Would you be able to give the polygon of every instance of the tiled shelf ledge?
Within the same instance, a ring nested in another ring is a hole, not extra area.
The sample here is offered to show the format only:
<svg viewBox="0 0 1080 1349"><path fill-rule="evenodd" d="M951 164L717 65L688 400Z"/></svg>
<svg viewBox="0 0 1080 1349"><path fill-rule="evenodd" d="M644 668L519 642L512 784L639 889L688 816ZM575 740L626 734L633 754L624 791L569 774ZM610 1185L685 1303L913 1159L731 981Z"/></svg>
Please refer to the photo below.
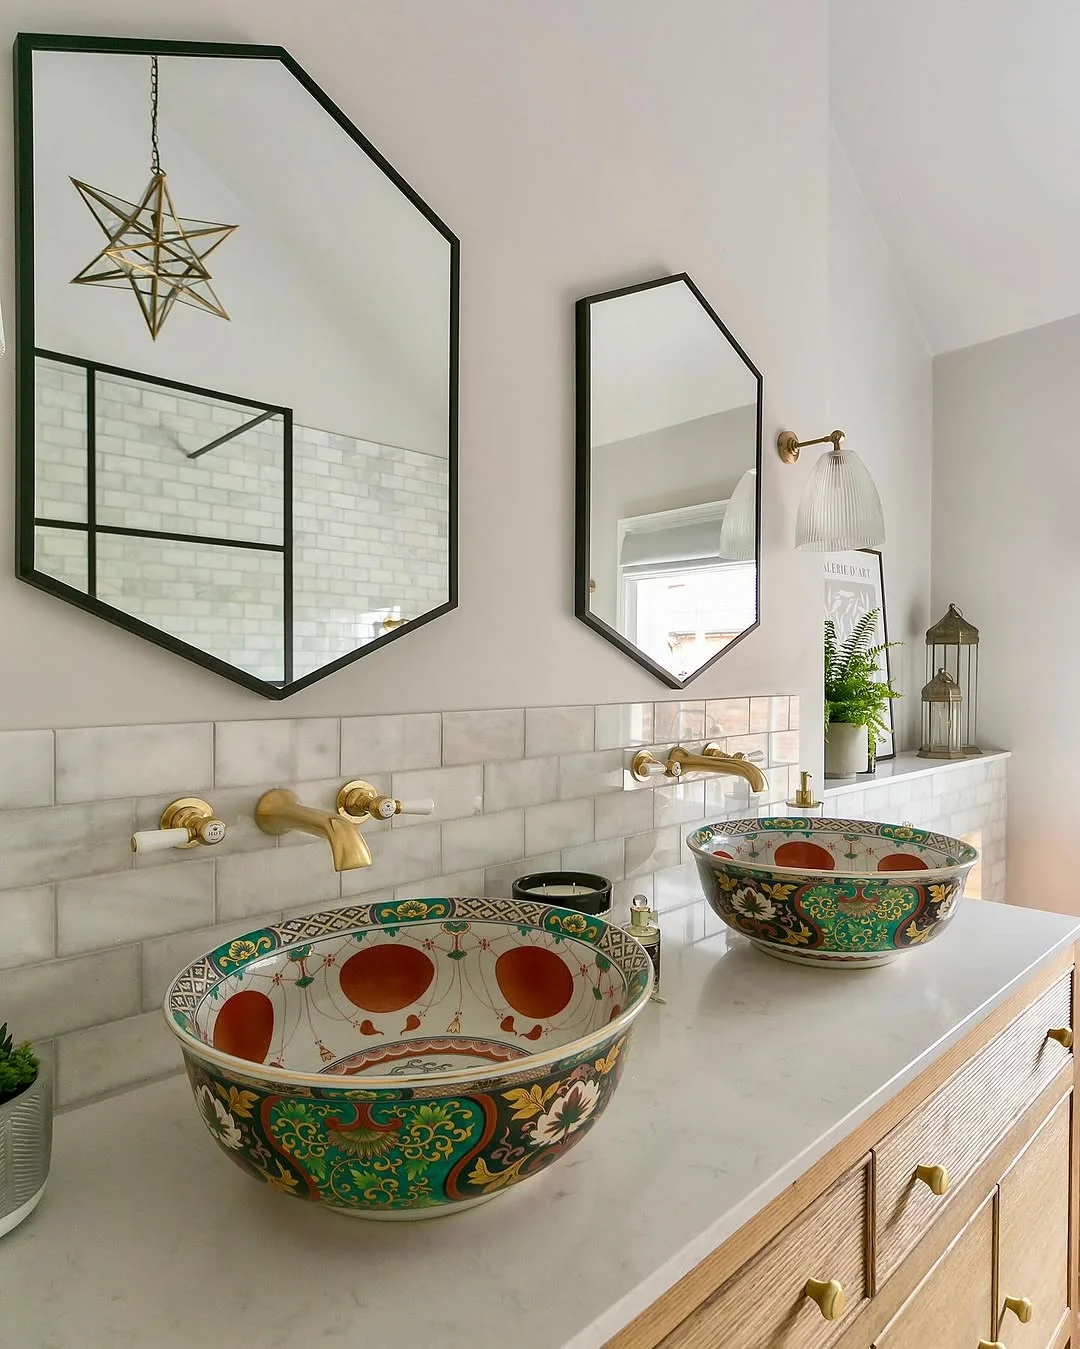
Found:
<svg viewBox="0 0 1080 1349"><path fill-rule="evenodd" d="M931 760L919 757L913 752L898 753L894 759L879 764L874 773L844 780L827 780L821 790L821 797L828 798L847 793L868 791L881 784L888 784L937 775L1009 758L1011 752L1003 750L985 750L982 755L958 760Z"/></svg>

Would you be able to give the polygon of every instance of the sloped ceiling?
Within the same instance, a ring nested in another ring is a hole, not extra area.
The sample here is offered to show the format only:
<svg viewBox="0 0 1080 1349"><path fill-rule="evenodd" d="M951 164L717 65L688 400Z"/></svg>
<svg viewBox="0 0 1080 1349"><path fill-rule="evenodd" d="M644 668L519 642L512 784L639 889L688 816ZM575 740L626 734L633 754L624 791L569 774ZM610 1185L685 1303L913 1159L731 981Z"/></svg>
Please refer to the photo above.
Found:
<svg viewBox="0 0 1080 1349"><path fill-rule="evenodd" d="M1074 0L979 0L831 0L831 102L834 125L905 278L934 353L967 346L1080 312L1080 12Z"/></svg>

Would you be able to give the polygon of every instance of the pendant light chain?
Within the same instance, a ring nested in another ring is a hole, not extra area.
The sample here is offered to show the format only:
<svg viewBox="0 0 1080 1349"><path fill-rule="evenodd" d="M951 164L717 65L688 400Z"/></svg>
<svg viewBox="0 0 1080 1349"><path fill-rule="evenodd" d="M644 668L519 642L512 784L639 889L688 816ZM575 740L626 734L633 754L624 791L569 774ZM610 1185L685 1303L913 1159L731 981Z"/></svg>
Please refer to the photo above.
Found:
<svg viewBox="0 0 1080 1349"><path fill-rule="evenodd" d="M152 160L151 167L153 176L160 175L161 171L158 132L158 56L151 56L150 90L151 126Z"/></svg>

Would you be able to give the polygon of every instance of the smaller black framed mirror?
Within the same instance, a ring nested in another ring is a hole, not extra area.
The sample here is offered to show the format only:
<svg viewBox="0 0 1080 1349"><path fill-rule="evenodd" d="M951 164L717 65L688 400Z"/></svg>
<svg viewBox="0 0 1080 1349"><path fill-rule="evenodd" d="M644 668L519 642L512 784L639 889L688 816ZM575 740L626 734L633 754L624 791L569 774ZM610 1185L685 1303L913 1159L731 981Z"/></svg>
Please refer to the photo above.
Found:
<svg viewBox="0 0 1080 1349"><path fill-rule="evenodd" d="M583 298L577 304L577 498L575 612L579 618L672 688L683 688L759 624L760 495L762 376L689 276L682 273Z"/></svg>

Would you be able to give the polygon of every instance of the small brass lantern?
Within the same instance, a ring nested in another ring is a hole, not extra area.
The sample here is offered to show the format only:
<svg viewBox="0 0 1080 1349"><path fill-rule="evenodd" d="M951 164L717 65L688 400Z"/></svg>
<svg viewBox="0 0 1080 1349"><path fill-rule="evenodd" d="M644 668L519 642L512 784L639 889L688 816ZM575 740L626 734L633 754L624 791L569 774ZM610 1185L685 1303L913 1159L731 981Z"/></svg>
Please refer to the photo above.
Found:
<svg viewBox="0 0 1080 1349"><path fill-rule="evenodd" d="M964 702L961 687L946 670L940 669L922 690L922 742L918 757L941 759L958 759L966 757L962 742Z"/></svg>
<svg viewBox="0 0 1080 1349"><path fill-rule="evenodd" d="M945 616L926 631L926 674L929 688L941 671L946 672L959 687L962 707L961 717L960 754L946 757L967 757L981 754L977 739L978 662L979 630L964 618L962 611L951 603ZM924 714L924 747L927 742L925 732L926 719Z"/></svg>

